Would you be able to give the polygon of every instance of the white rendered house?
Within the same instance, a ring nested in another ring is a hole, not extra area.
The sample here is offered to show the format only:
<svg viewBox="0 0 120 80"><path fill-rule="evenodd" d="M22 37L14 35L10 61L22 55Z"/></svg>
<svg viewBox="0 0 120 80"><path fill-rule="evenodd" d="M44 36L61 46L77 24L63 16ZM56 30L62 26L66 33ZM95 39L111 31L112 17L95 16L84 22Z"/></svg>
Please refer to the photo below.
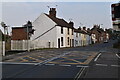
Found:
<svg viewBox="0 0 120 80"><path fill-rule="evenodd" d="M63 19L57 18L56 15L56 8L50 8L49 14L42 13L33 23L33 24L35 31L33 36L32 34L31 40L33 45L31 46L34 46L36 48L57 48L68 47L72 47L74 45L73 32L74 31L73 26L73 22L69 22L69 23L67 22Z"/></svg>

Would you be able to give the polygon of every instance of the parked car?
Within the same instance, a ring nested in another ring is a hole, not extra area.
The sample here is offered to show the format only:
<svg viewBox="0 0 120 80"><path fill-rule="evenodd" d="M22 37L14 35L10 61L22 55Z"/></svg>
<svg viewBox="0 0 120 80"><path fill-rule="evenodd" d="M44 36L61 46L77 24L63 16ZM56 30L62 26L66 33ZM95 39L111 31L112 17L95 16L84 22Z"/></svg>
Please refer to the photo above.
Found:
<svg viewBox="0 0 120 80"><path fill-rule="evenodd" d="M108 43L108 40L105 40L104 43Z"/></svg>

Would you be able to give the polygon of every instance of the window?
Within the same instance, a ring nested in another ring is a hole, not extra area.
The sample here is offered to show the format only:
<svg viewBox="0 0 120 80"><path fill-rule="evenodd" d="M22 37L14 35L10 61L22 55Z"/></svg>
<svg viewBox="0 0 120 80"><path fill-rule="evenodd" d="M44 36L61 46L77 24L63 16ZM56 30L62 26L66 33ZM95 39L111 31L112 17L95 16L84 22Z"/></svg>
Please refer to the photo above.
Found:
<svg viewBox="0 0 120 80"><path fill-rule="evenodd" d="M68 46L69 44L69 36L68 38Z"/></svg>
<svg viewBox="0 0 120 80"><path fill-rule="evenodd" d="M76 41L76 45L78 45L78 41L76 39L75 43Z"/></svg>
<svg viewBox="0 0 120 80"><path fill-rule="evenodd" d="M61 27L61 34L63 34L63 27Z"/></svg>
<svg viewBox="0 0 120 80"><path fill-rule="evenodd" d="M61 37L61 46L63 46L63 37Z"/></svg>
<svg viewBox="0 0 120 80"><path fill-rule="evenodd" d="M72 36L73 34L73 28L72 30Z"/></svg>
<svg viewBox="0 0 120 80"><path fill-rule="evenodd" d="M78 33L76 33L76 37L78 37Z"/></svg>
<svg viewBox="0 0 120 80"><path fill-rule="evenodd" d="M68 35L69 33L69 27L68 29Z"/></svg>

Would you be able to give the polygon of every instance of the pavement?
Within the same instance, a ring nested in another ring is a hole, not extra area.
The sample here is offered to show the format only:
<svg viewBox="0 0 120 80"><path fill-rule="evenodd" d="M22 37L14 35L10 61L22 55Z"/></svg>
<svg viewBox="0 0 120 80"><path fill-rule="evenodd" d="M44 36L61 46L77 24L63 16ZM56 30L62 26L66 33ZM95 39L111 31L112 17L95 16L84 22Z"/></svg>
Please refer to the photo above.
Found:
<svg viewBox="0 0 120 80"><path fill-rule="evenodd" d="M67 78L65 79L69 78L73 80L77 80L80 78L118 78L118 70L120 66L119 61L119 54L117 57L118 50L112 48L112 45L115 41L110 40L108 43L101 43L87 46L83 47L70 48L56 49L44 50L40 50L29 52L21 53L3 57L2 68L3 66L3 76L2 74L3 79L11 79L12 77L12 80L16 79L16 80L20 78L20 79L27 78L35 80L37 78L43 80L40 78L48 78L46 79L53 78Z"/></svg>

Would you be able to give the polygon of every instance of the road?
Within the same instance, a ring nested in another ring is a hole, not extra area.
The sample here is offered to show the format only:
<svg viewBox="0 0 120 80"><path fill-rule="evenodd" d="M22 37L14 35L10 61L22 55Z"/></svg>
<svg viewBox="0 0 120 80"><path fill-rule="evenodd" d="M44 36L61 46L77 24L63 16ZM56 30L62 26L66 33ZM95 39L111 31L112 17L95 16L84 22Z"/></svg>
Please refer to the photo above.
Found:
<svg viewBox="0 0 120 80"><path fill-rule="evenodd" d="M119 63L120 59L113 53L109 52L101 52L100 54L99 52L98 59L96 56L96 60L95 58L93 62L90 63L93 64L89 67L88 71L84 77L85 78L118 78L120 74L119 74L118 70L119 71L118 69L120 68L120 61Z"/></svg>
<svg viewBox="0 0 120 80"><path fill-rule="evenodd" d="M42 50L44 51L36 51L28 53L10 56L6 58L6 59L2 64L3 72L2 74L3 80L5 79L6 80L6 78L14 80L26 78L32 78L33 80L38 79L44 78L51 79L51 78L54 79L59 78L64 79L62 78L66 79L68 78L73 80L77 80L80 78L118 78L118 70L120 66L119 62L118 64L119 58L120 57L116 55L117 53L117 49L113 49L112 46L112 44L116 41L109 41L109 43L101 43L83 47L72 48L60 49L46 50L48 51Z"/></svg>

